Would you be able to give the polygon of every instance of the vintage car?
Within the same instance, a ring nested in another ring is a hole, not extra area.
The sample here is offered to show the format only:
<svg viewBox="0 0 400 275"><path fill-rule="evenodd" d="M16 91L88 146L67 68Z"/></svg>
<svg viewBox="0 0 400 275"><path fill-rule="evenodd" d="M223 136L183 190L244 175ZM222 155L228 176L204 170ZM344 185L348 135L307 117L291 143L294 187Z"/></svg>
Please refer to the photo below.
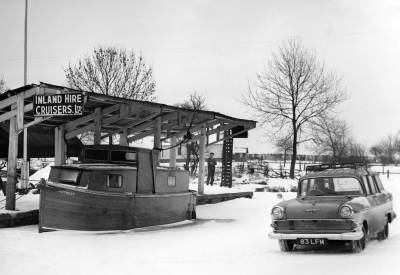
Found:
<svg viewBox="0 0 400 275"><path fill-rule="evenodd" d="M359 165L315 165L307 167L309 172L299 180L297 198L280 202L272 208L271 214L273 231L269 234L270 238L279 240L279 244L282 251L291 251L296 247L313 246L311 247L326 246L331 242L343 241L353 252L360 252L364 249L368 239L376 237L382 240L388 238L389 232L389 224L395 219L396 215L393 210L393 201L392 194L385 190L377 173L372 173L364 167Z"/></svg>

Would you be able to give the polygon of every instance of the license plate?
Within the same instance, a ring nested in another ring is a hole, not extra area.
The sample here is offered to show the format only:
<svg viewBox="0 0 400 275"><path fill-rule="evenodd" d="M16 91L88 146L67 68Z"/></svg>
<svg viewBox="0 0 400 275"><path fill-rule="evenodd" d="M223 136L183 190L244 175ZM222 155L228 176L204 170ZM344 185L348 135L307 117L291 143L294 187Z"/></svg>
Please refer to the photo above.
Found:
<svg viewBox="0 0 400 275"><path fill-rule="evenodd" d="M327 244L327 239L315 238L298 238L297 240L297 244L300 245L305 245L322 246L326 246Z"/></svg>

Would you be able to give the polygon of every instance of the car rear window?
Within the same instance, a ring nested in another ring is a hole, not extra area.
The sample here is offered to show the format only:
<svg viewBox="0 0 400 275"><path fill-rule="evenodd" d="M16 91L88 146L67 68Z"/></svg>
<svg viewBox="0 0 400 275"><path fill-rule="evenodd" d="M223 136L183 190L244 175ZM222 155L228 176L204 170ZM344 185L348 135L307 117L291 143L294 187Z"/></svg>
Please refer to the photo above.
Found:
<svg viewBox="0 0 400 275"><path fill-rule="evenodd" d="M317 178L313 178L305 179L300 182L300 196L329 196L334 195L363 195L362 187L358 179L351 177L339 177L335 178L327 177L321 177Z"/></svg>

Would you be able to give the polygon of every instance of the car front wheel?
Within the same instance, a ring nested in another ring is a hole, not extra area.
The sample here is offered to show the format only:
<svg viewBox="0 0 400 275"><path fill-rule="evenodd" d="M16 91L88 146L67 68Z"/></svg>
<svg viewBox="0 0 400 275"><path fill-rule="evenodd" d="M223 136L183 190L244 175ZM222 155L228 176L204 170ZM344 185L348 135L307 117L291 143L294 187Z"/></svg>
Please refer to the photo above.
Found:
<svg viewBox="0 0 400 275"><path fill-rule="evenodd" d="M363 227L363 237L359 240L357 240L351 241L351 249L353 253L359 253L364 250L366 245L367 231L366 232L365 227Z"/></svg>
<svg viewBox="0 0 400 275"><path fill-rule="evenodd" d="M279 240L279 244L281 251L286 252L292 251L294 247L294 242L296 241L292 240Z"/></svg>

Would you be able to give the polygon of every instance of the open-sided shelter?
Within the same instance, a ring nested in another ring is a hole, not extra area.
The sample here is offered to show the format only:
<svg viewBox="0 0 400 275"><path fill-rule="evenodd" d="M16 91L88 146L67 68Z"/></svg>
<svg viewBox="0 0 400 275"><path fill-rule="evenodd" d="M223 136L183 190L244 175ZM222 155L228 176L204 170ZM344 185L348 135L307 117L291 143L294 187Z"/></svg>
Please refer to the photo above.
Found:
<svg viewBox="0 0 400 275"><path fill-rule="evenodd" d="M154 136L154 148L160 150L170 149L170 166L176 166L176 149L175 145L189 141L198 140L200 144L199 183L199 193L203 192L203 179L205 155L205 146L231 138L242 136L257 125L255 121L235 118L217 112L186 109L159 103L134 100L76 90L70 88L44 83L22 86L0 95L0 158L7 158L8 162L7 177L7 199L6 208L11 210L15 208L15 198L16 168L17 158L54 157L57 165L64 164L67 157L78 156L82 145L77 137L82 134L88 132L94 132L94 144L100 144L101 140L108 138L112 142L112 136L119 135L119 144L127 146L132 142L150 136ZM81 94L84 102L82 114L78 116L67 115L61 116L57 113L44 115L38 115L37 106L34 101L36 96L45 95L62 95L69 94Z"/></svg>

